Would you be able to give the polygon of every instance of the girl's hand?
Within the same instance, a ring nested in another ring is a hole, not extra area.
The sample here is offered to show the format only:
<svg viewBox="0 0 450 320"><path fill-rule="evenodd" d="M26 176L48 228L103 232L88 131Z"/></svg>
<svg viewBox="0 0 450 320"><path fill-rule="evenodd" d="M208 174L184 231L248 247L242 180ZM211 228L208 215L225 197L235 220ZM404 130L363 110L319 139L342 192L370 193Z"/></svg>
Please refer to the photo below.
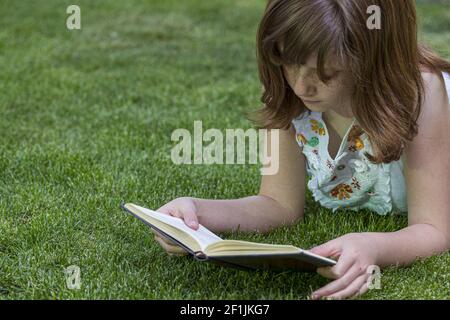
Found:
<svg viewBox="0 0 450 320"><path fill-rule="evenodd" d="M370 271L370 266L376 265L378 250L373 239L369 233L350 233L308 250L314 253L326 257L339 258L335 266L318 268L317 272L323 276L335 280L323 287L313 293L311 299L317 299L324 297L331 299L341 299L364 294L369 289Z"/></svg>
<svg viewBox="0 0 450 320"><path fill-rule="evenodd" d="M198 230L199 224L197 214L197 209L193 198L183 197L182 198L178 198L171 201L156 210L158 212L166 214L183 219L186 225L195 230ZM155 239L163 248L169 255L188 255L187 251L183 248L156 231L151 229L154 234L155 232Z"/></svg>

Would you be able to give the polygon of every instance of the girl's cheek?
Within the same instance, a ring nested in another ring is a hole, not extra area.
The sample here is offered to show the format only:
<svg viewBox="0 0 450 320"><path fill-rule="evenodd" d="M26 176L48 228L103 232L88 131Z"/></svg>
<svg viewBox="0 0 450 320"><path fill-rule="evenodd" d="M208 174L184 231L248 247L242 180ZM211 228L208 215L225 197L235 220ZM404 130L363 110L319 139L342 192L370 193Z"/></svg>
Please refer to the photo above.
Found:
<svg viewBox="0 0 450 320"><path fill-rule="evenodd" d="M330 81L329 85L320 87L319 92L321 92L320 96L324 97L328 97L331 101L335 101L343 99L348 95L349 95L349 92L346 87L341 84L337 81L333 81L332 84Z"/></svg>
<svg viewBox="0 0 450 320"><path fill-rule="evenodd" d="M329 82L326 86L326 88L330 91L340 94L342 94L350 91L351 87L351 84L349 80L344 78L339 78L341 79L334 79Z"/></svg>
<svg viewBox="0 0 450 320"><path fill-rule="evenodd" d="M326 84L322 84L320 87L321 90L330 94L332 94L341 90L342 85L338 82L340 81L332 80Z"/></svg>

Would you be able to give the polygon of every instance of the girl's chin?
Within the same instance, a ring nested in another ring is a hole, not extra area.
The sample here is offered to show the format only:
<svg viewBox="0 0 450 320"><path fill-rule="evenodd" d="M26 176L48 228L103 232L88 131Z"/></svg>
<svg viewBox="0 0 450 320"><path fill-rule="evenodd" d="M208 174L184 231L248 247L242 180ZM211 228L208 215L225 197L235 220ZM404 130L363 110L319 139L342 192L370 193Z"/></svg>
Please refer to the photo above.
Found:
<svg viewBox="0 0 450 320"><path fill-rule="evenodd" d="M316 104L311 104L305 103L305 105L309 110L317 112L322 112L327 111L328 108L324 106L324 105L320 103Z"/></svg>

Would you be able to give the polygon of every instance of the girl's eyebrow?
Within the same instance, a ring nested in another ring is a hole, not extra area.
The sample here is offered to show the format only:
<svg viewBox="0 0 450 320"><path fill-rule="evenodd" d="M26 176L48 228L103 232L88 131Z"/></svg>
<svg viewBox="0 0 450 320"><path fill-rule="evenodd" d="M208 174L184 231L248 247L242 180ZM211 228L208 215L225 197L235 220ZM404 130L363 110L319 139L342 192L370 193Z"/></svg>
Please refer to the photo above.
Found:
<svg viewBox="0 0 450 320"><path fill-rule="evenodd" d="M327 71L333 71L338 72L343 70L339 67L325 67L324 70ZM309 69L317 70L317 68L315 67L310 67L306 65L306 67L311 68Z"/></svg>

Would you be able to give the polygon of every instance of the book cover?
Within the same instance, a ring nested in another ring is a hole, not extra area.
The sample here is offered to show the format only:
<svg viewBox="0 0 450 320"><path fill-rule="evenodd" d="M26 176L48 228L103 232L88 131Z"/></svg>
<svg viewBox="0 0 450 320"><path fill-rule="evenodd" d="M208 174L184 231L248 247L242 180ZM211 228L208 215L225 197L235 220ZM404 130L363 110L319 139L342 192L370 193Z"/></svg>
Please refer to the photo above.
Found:
<svg viewBox="0 0 450 320"><path fill-rule="evenodd" d="M337 262L334 260L314 254L306 250L288 245L269 244L235 240L224 240L200 224L198 230L194 230L187 226L182 219L174 217L146 208L130 203L121 205L122 209L143 222L160 234L185 249L187 253L198 261L208 261L220 266L229 267L245 270L256 270L260 269L277 271L292 270L311 272L315 271L317 267L332 266Z"/></svg>

